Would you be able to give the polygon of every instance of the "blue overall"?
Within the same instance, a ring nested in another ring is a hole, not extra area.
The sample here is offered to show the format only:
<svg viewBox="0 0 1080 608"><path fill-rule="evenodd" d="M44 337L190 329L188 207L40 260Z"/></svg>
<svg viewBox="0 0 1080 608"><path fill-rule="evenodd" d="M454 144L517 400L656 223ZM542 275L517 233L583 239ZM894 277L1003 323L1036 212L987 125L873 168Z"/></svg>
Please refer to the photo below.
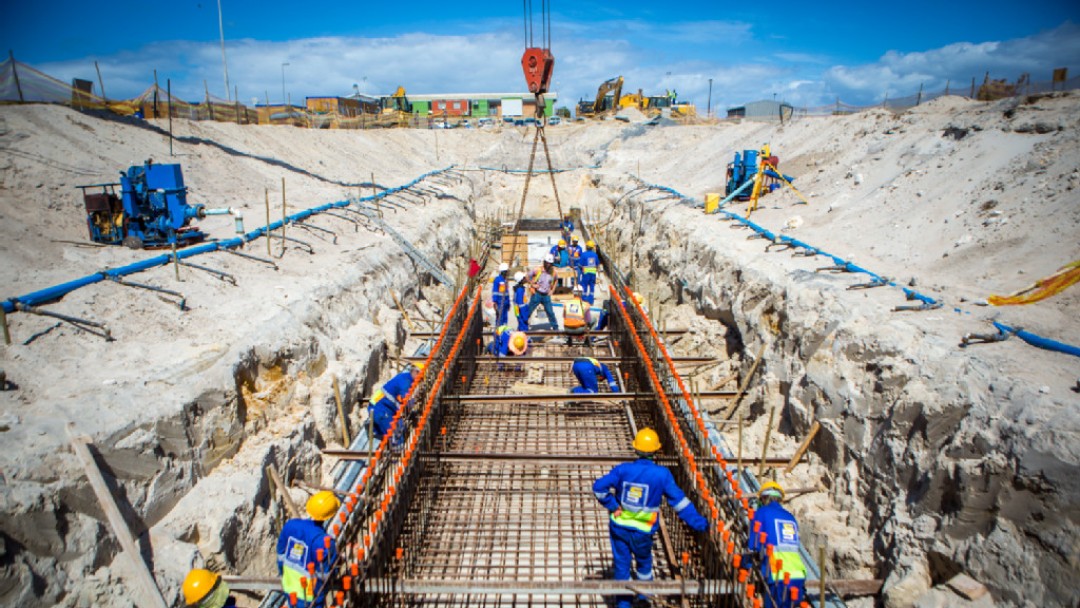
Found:
<svg viewBox="0 0 1080 608"><path fill-rule="evenodd" d="M322 606L326 593L325 584L337 556L335 542L319 523L308 519L290 519L284 524L277 543L277 561L279 574L282 578L282 588L286 596L296 592L298 600L297 607L302 608ZM304 588L302 579L308 579L309 587L312 583L308 564L315 564L314 594ZM323 550L323 560L318 561L318 550ZM330 538L329 550L326 549L325 539Z"/></svg>
<svg viewBox="0 0 1080 608"><path fill-rule="evenodd" d="M596 275L599 264L599 259L598 254L594 251L588 249L581 254L580 261L581 283L583 290L582 299L591 304L595 301L595 293Z"/></svg>
<svg viewBox="0 0 1080 608"><path fill-rule="evenodd" d="M485 350L489 354L501 356L510 356L509 348L510 342L510 337L513 332L507 325L502 325L497 328L495 332L495 337L487 346Z"/></svg>
<svg viewBox="0 0 1080 608"><path fill-rule="evenodd" d="M380 439L385 436L398 409L400 400L404 398L413 383L413 376L411 370L405 370L395 376L383 385L370 399L369 414L372 418L375 435Z"/></svg>
<svg viewBox="0 0 1080 608"><path fill-rule="evenodd" d="M799 553L800 546L798 524L794 516L777 501L760 507L754 513L751 530L754 528L754 522L761 522L760 531L766 534L765 545L761 544L759 535L751 533L746 547L759 555L763 577L769 584L771 597L766 599L766 607L795 608L805 599L805 587L806 569ZM774 549L772 563L768 561L766 547L771 544ZM784 585L784 573L790 574L790 585ZM797 600L791 601L791 589L797 589Z"/></svg>
<svg viewBox="0 0 1080 608"><path fill-rule="evenodd" d="M492 300L496 316L495 326L506 325L507 321L510 301L508 290L507 281L504 273L500 273L495 278L492 284Z"/></svg>
<svg viewBox="0 0 1080 608"><path fill-rule="evenodd" d="M619 387L608 366L591 358L576 358L572 366L572 372L581 385L571 389L571 393L582 394L599 393L598 376L602 374L612 392L620 392Z"/></svg>
<svg viewBox="0 0 1080 608"><path fill-rule="evenodd" d="M525 298L527 289L523 283L518 283L513 290L513 307L515 315L517 319L518 329L521 331L529 331L529 322L530 310Z"/></svg>
<svg viewBox="0 0 1080 608"><path fill-rule="evenodd" d="M562 221L560 225L561 233L562 238L568 242L571 240L571 236L574 231L575 226L572 220L567 219Z"/></svg>
<svg viewBox="0 0 1080 608"><path fill-rule="evenodd" d="M635 579L644 581L653 580L652 557L653 533L658 529L661 502L664 497L679 517L696 532L708 529L708 521L700 515L692 503L678 486L669 470L645 457L636 461L618 465L594 483L593 490L598 501L612 514L609 519L609 532L614 561L613 580L630 580L632 568L636 560ZM631 596L619 596L616 608L631 608Z"/></svg>
<svg viewBox="0 0 1080 608"><path fill-rule="evenodd" d="M549 253L554 257L554 267L561 268L568 267L570 264L570 258L568 250L564 247L560 247L557 245L552 247Z"/></svg>

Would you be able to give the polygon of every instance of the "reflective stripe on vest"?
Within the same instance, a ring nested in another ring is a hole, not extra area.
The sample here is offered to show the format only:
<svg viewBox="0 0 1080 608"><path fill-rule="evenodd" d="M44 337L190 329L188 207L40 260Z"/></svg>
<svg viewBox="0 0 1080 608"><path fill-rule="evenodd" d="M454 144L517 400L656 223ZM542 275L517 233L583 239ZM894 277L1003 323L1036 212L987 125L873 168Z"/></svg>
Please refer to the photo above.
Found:
<svg viewBox="0 0 1080 608"><path fill-rule="evenodd" d="M644 511L633 512L623 509L617 518L613 513L611 516L611 521L618 525L641 531L647 533L651 533L658 519L659 513Z"/></svg>
<svg viewBox="0 0 1080 608"><path fill-rule="evenodd" d="M375 405L379 402L386 397L386 393L380 388L373 394L369 401L371 405Z"/></svg>
<svg viewBox="0 0 1080 608"><path fill-rule="evenodd" d="M594 266L587 266L583 268L583 273L586 274L596 274L598 269Z"/></svg>
<svg viewBox="0 0 1080 608"><path fill-rule="evenodd" d="M784 579L785 573L789 573L792 580L806 579L806 570L805 565L798 552L783 551L785 552L774 551L773 558L773 563L770 573L772 576L772 581L779 581ZM776 565L777 561L782 562L782 568L777 570Z"/></svg>

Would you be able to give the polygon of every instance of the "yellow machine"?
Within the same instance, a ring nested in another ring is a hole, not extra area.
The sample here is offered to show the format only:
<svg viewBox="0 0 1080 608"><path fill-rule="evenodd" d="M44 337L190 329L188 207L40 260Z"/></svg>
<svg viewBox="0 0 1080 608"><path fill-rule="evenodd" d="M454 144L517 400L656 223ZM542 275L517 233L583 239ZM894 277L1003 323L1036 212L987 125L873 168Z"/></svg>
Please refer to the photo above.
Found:
<svg viewBox="0 0 1080 608"><path fill-rule="evenodd" d="M621 94L623 83L623 76L618 76L602 83L598 89L596 97L594 101L581 100L578 105L577 114L580 117L594 117L607 111L618 108L622 99Z"/></svg>

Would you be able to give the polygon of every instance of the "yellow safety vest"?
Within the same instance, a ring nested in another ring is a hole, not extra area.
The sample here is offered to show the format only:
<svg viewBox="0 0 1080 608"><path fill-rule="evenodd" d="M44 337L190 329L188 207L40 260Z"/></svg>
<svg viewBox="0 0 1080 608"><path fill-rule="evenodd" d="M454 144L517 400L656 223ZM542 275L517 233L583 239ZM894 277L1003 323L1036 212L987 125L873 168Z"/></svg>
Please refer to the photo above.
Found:
<svg viewBox="0 0 1080 608"><path fill-rule="evenodd" d="M647 533L651 533L659 515L659 512L642 511L632 512L622 508L617 518L613 513L611 516L611 521L619 525L641 531Z"/></svg>

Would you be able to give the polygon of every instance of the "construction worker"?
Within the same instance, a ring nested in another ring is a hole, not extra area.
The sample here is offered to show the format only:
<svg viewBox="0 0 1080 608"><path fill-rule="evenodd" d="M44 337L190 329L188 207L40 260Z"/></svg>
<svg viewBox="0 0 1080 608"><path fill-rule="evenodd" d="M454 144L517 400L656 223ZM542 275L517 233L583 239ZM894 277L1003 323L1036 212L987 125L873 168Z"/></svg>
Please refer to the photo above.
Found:
<svg viewBox="0 0 1080 608"><path fill-rule="evenodd" d="M509 270L509 264L504 262L499 265L498 272L493 281L492 286L492 300L495 312L495 326L506 325L509 310L510 296L507 284L507 274Z"/></svg>
<svg viewBox="0 0 1080 608"><path fill-rule="evenodd" d="M620 392L619 386L608 366L590 357L579 357L574 360L571 371L581 385L571 389L571 393L582 394L593 394L599 392L598 376L602 375L606 381L611 392Z"/></svg>
<svg viewBox="0 0 1080 608"><path fill-rule="evenodd" d="M186 576L182 586L182 591L185 602L185 606L199 608L234 608L236 604L235 598L230 596L228 586L219 574L203 569L193 569Z"/></svg>
<svg viewBox="0 0 1080 608"><path fill-rule="evenodd" d="M528 338L525 332L517 331L512 331L506 324L496 328L495 337L486 347L486 351L490 354L500 356L523 356L527 350L528 346Z"/></svg>
<svg viewBox="0 0 1080 608"><path fill-rule="evenodd" d="M335 539L325 531L322 523L333 517L340 507L340 502L331 491L320 491L310 497L306 504L306 510L311 519L296 518L286 521L280 534L277 545L277 560L279 572L282 578L282 589L289 599L289 606L302 608L322 606L323 599L326 594L325 583L337 558Z"/></svg>
<svg viewBox="0 0 1080 608"><path fill-rule="evenodd" d="M594 241L590 240L586 242L586 250L582 253L579 261L581 276L580 282L583 288L583 300L591 305L595 300L595 288L597 271L599 266L599 257L595 250L595 245Z"/></svg>
<svg viewBox="0 0 1080 608"><path fill-rule="evenodd" d="M573 335L585 335L584 343L587 347L591 343L588 335L591 319L590 306L582 301L582 288L579 284L574 286L572 293L572 298L563 302L563 322L564 330L567 335L567 346L573 346Z"/></svg>
<svg viewBox="0 0 1080 608"><path fill-rule="evenodd" d="M576 282L580 285L581 279L580 259L583 249L579 243L578 237L576 235L571 237L570 244L568 249L570 260L570 266L575 269L576 277Z"/></svg>
<svg viewBox="0 0 1080 608"><path fill-rule="evenodd" d="M513 298L512 303L513 312L517 320L518 328L521 331L529 331L529 307L526 299L528 283L526 279L527 276L525 272L520 271L514 274Z"/></svg>
<svg viewBox="0 0 1080 608"><path fill-rule="evenodd" d="M646 428L638 432L632 444L639 459L633 462L619 464L593 484L594 495L610 513L609 532L614 558L613 579L618 580L630 580L632 567L636 560L636 579L644 581L653 580L652 557L653 535L658 528L662 496L666 498L673 511L693 530L703 533L708 527L708 521L699 514L693 504L676 483L671 472L653 461L661 446L657 433L652 429ZM631 608L631 597L622 596L617 599L617 608Z"/></svg>
<svg viewBox="0 0 1080 608"><path fill-rule="evenodd" d="M533 271L531 281L533 293L528 306L528 320L539 306L543 306L544 310L548 317L550 322L554 329L558 330L558 321L552 306L551 295L555 285L554 258L549 254L544 257L542 265Z"/></svg>
<svg viewBox="0 0 1080 608"><path fill-rule="evenodd" d="M766 601L766 606L780 608L795 608L805 599L806 568L799 554L799 528L796 518L781 505L785 495L782 487L776 481L767 481L761 487L759 493L759 505L754 514L747 546L760 565L762 573L770 588L770 597Z"/></svg>
<svg viewBox="0 0 1080 608"><path fill-rule="evenodd" d="M560 239L557 244L550 249L549 253L553 258L554 266L558 268L568 267L570 264L570 258L566 240Z"/></svg>
<svg viewBox="0 0 1080 608"><path fill-rule="evenodd" d="M575 226L570 214L565 214L560 225L561 235L564 240L569 240L570 236L574 231Z"/></svg>
<svg viewBox="0 0 1080 608"><path fill-rule="evenodd" d="M393 377L371 396L368 409L369 415L372 419L374 434L380 439L384 437L387 432L394 417L417 376L425 368L424 363L418 362Z"/></svg>

